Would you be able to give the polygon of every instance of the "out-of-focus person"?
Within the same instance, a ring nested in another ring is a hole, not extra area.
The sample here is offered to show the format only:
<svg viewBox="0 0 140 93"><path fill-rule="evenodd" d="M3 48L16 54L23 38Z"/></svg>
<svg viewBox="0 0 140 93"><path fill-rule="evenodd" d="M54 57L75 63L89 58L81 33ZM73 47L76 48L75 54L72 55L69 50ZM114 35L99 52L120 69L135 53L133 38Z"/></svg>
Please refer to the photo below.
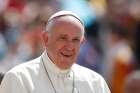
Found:
<svg viewBox="0 0 140 93"><path fill-rule="evenodd" d="M124 92L122 93L140 93L140 70L135 70L137 71L134 71L127 76L125 81L124 88Z"/></svg>

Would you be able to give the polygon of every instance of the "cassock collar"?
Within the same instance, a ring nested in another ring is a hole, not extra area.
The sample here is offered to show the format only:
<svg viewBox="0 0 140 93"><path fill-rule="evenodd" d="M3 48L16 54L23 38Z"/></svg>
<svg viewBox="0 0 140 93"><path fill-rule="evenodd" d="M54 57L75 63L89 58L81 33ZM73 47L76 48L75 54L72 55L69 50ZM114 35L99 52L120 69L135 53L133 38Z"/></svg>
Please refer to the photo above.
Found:
<svg viewBox="0 0 140 93"><path fill-rule="evenodd" d="M47 51L44 51L43 55L42 53L42 58L44 62L45 66L48 71L49 72L50 72L55 75L59 77L70 77L71 69L71 68L66 70L62 70L55 65L48 56Z"/></svg>

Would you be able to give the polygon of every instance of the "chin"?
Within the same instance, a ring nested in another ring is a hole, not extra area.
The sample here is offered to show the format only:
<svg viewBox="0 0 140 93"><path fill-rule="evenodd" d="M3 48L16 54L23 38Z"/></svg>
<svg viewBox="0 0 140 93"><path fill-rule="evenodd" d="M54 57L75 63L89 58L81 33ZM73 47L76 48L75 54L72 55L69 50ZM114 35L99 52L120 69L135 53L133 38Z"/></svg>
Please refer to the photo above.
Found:
<svg viewBox="0 0 140 93"><path fill-rule="evenodd" d="M70 67L72 66L67 66L69 67L63 67L60 69L65 70L72 68Z"/></svg>
<svg viewBox="0 0 140 93"><path fill-rule="evenodd" d="M61 65L61 67L60 68L64 70L69 69L70 69L73 64L68 64L70 65L67 64L63 65L65 64Z"/></svg>

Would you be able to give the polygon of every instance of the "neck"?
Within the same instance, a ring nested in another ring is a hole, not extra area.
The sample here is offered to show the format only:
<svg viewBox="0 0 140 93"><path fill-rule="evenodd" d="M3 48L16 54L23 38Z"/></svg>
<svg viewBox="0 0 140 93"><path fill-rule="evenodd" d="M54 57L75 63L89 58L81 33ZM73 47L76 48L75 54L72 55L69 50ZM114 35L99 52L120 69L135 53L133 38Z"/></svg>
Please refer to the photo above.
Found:
<svg viewBox="0 0 140 93"><path fill-rule="evenodd" d="M60 69L50 58L47 53L47 51L45 51L42 56L42 58L44 62L46 68L53 73L60 75L66 75L70 73L71 72L71 68L67 69Z"/></svg>

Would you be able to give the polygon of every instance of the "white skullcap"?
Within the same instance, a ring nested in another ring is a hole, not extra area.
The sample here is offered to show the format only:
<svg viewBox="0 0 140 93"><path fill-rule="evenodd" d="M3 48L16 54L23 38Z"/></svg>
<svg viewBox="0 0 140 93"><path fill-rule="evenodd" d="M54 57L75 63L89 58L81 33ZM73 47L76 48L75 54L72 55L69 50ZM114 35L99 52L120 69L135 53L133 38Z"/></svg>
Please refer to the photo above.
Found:
<svg viewBox="0 0 140 93"><path fill-rule="evenodd" d="M84 24L80 18L74 13L70 11L63 10L63 11L56 12L56 13L51 16L48 20L47 24L52 20L58 17L64 16L68 16L66 15L71 16L79 20L82 25L84 26Z"/></svg>

